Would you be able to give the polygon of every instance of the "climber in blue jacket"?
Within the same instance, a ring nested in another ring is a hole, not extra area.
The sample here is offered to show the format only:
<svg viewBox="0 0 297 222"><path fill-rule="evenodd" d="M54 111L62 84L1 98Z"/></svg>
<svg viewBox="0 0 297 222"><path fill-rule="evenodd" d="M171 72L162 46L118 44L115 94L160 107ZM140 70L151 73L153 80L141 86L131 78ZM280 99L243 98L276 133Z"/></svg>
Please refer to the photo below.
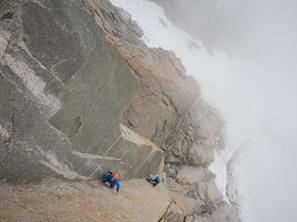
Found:
<svg viewBox="0 0 297 222"><path fill-rule="evenodd" d="M106 183L106 182L110 184L110 188L114 188L115 185L116 187L117 195L118 195L120 188L119 175L110 171L108 171L106 175L100 180L105 183Z"/></svg>
<svg viewBox="0 0 297 222"><path fill-rule="evenodd" d="M155 179L153 179L150 177L148 177L146 178L148 182L150 182L153 186L154 187L161 183L161 179L160 176L156 176L158 177L155 177Z"/></svg>

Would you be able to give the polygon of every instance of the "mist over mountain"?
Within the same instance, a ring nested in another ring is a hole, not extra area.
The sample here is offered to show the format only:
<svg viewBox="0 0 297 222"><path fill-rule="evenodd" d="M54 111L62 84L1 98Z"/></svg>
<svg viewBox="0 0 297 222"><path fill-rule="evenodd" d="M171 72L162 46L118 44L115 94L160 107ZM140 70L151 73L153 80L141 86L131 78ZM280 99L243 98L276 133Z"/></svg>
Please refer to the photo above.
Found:
<svg viewBox="0 0 297 222"><path fill-rule="evenodd" d="M294 221L297 216L292 206L296 206L296 177L297 141L295 135L297 131L297 123L295 115L297 111L297 105L294 97L297 93L295 85L296 81L296 63L297 59L296 32L296 2L290 0L284 1L261 1L155 1L163 10L147 3L145 9L141 9L145 4L133 2L139 9L125 2L121 6L129 9L143 28L147 41L152 45L174 50L184 63L188 72L192 74L201 84L203 97L216 106L223 115L226 122L227 133L226 138L227 152L218 154L213 166L216 172L218 184L224 187L224 166L231 157L234 171L232 177L237 184L238 193L242 209L242 215L246 221L277 221L281 220ZM155 22L150 21L159 16L161 25L154 29L158 22L158 17ZM236 154L232 159L232 152L237 150ZM146 20L141 18L143 14L147 15ZM162 16L164 11L167 17Z"/></svg>
<svg viewBox="0 0 297 222"><path fill-rule="evenodd" d="M297 178L297 119L296 82L297 50L296 43L297 35L296 2L289 0L282 1L204 0L109 0L2 0L0 4L0 221L86 221L231 222L295 222L297 215ZM116 194L112 187L99 181L110 170L120 175L121 190ZM148 176L161 176L161 183L154 188L149 181Z"/></svg>
<svg viewBox="0 0 297 222"><path fill-rule="evenodd" d="M274 56L287 50L292 53L291 47L296 48L293 40L296 36L296 17L294 12L296 8L296 2L291 0L279 1L275 0L271 1L264 0L258 1L253 0L249 1L237 0L211 0L207 1L203 0L187 0L183 1L173 0L152 0L164 8L166 14L171 21L179 27L187 31L194 37L200 40L211 53L215 51L223 51L230 56L234 56L245 57L254 61L264 59L263 57L269 57Z"/></svg>
<svg viewBox="0 0 297 222"><path fill-rule="evenodd" d="M249 3L246 1L228 1L212 0L208 1L200 0L197 1L193 0L177 1L179 0L155 0L160 6L164 7L166 15L179 27L187 31L197 39L201 40L210 53L217 51L223 50L231 55L239 53L238 46L240 46L244 40L243 32L246 27L247 20L249 16L248 9Z"/></svg>

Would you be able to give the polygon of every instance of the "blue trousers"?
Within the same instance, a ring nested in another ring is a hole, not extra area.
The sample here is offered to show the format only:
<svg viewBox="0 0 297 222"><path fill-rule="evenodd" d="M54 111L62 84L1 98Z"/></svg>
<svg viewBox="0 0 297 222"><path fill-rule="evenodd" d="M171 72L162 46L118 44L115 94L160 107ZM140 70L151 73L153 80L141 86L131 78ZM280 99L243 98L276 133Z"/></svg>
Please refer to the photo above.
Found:
<svg viewBox="0 0 297 222"><path fill-rule="evenodd" d="M115 187L114 186L114 184L112 182L112 174L108 172L101 180L101 181L105 183L106 182L108 182L109 183L111 188Z"/></svg>

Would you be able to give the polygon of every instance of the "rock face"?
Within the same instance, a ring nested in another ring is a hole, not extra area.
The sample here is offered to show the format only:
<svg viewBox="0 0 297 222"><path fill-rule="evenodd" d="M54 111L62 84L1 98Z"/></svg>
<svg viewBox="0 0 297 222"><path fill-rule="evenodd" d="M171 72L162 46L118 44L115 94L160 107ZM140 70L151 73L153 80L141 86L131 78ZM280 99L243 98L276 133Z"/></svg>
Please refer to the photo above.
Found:
<svg viewBox="0 0 297 222"><path fill-rule="evenodd" d="M59 1L11 1L1 13L13 12L14 16L10 19L1 22L1 31L0 35L1 43L1 114L0 118L1 130L1 168L0 177L10 182L27 182L36 181L49 176L61 176L69 179L96 178L109 168L120 172L123 178L139 177L159 172L162 167L163 161L163 153L151 142L133 132L129 133L130 129L120 124L120 119L125 111L134 100L140 87L128 64L116 49L104 39L105 33L81 1L73 1L66 3Z"/></svg>
<svg viewBox="0 0 297 222"><path fill-rule="evenodd" d="M170 203L170 198L164 186L153 189L147 185L145 181L137 179L126 181L123 185L121 193L116 197L109 188L95 181L89 182L68 182L51 179L37 185L25 186L14 186L0 185L0 205L5 207L0 207L0 220L8 222L23 221L47 221L66 222L81 221L96 222L100 221L104 222L113 221L117 222L128 221L138 222L141 221L146 222L157 221L163 214L165 210Z"/></svg>
<svg viewBox="0 0 297 222"><path fill-rule="evenodd" d="M113 6L106 0L81 0L60 1L12 0L0 8L0 54L1 58L0 67L0 175L1 181L17 184L37 182L50 177L57 177L69 179L92 179L100 176L109 169L119 172L122 179L127 179L165 172L164 180L171 200L162 207L163 213L158 215L159 221L239 221L238 217L232 220L233 210L223 199L214 182L214 175L206 168L213 160L214 150L224 148L223 131L223 122L217 112L200 98L199 84L190 76L185 75L185 70L181 62L173 53L159 49L150 49L139 39L143 32L135 23L127 12ZM97 214L92 214L96 219L101 220Z"/></svg>

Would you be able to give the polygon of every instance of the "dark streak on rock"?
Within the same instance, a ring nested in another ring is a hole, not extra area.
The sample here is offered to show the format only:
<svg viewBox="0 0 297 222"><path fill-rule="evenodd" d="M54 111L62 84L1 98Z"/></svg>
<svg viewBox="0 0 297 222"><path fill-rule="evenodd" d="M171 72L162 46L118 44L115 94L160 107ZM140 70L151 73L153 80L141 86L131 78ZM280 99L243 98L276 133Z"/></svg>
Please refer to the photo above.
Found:
<svg viewBox="0 0 297 222"><path fill-rule="evenodd" d="M12 18L14 15L14 13L9 11L10 12L8 12L1 16L1 20L4 21L2 20L7 20L12 19Z"/></svg>
<svg viewBox="0 0 297 222"><path fill-rule="evenodd" d="M72 128L71 128L69 136L71 137L75 135L79 130L80 129L82 124L81 122L81 118L79 116L75 118L73 122Z"/></svg>

